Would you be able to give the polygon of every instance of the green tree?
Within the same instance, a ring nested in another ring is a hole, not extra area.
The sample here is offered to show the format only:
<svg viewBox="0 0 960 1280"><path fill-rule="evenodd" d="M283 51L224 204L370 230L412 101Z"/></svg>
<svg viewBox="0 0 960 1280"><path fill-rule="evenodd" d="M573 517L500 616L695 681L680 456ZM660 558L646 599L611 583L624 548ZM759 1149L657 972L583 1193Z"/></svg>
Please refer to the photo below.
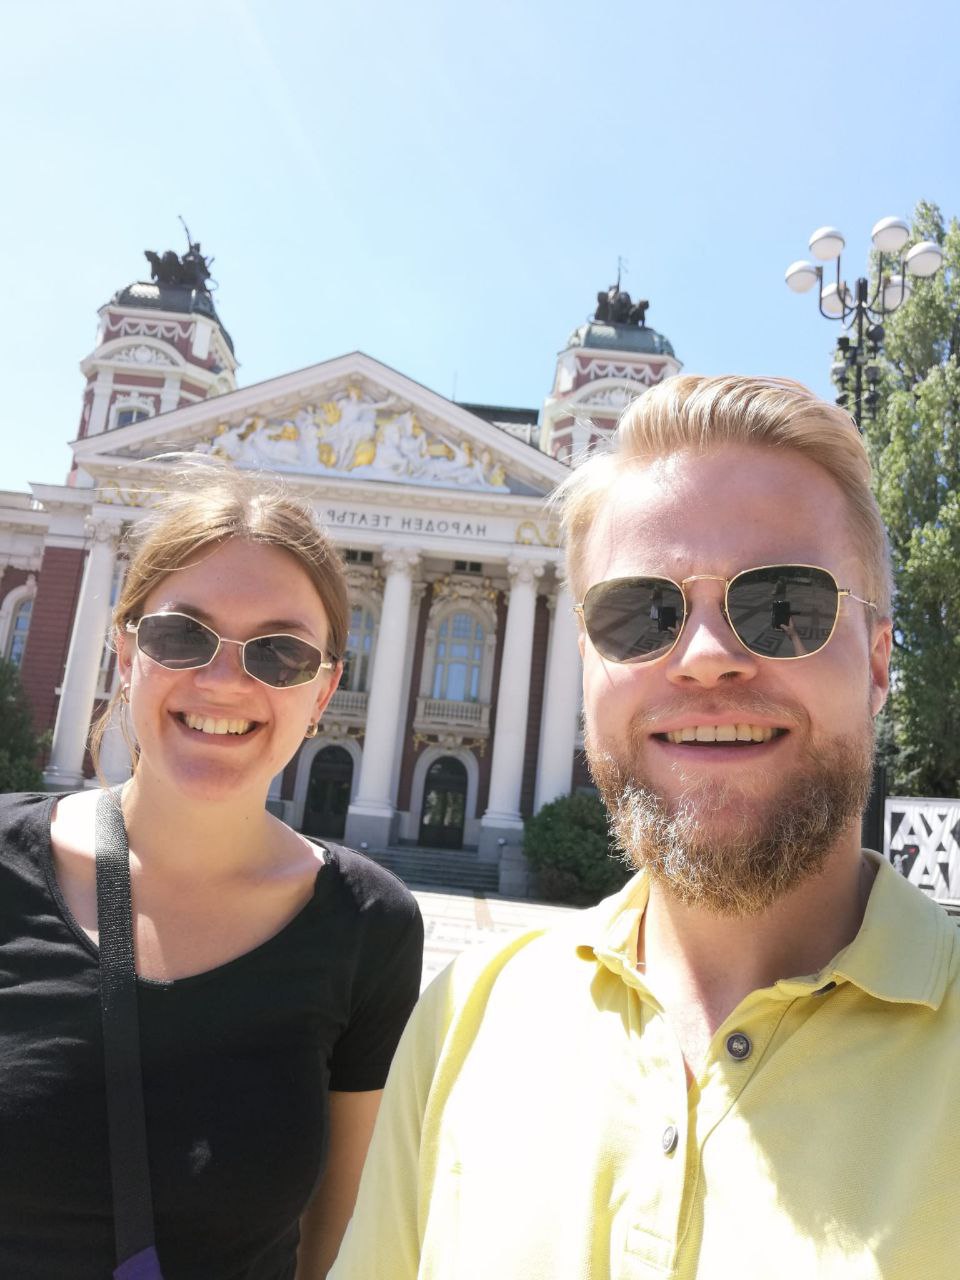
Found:
<svg viewBox="0 0 960 1280"><path fill-rule="evenodd" d="M913 240L930 239L942 245L945 265L933 278L915 280L912 296L885 323L884 365L878 412L863 425L877 476L877 495L890 538L895 577L893 675L892 693L881 743L891 774L889 789L912 795L955 796L960 792L960 226L954 218L947 229L937 206L921 202L914 215Z"/></svg>
<svg viewBox="0 0 960 1280"><path fill-rule="evenodd" d="M44 742L33 731L31 714L21 685L18 667L6 660L0 660L0 792L36 790L42 788L42 776L37 762Z"/></svg>
<svg viewBox="0 0 960 1280"><path fill-rule="evenodd" d="M581 904L594 903L622 886L631 873L613 849L609 837L607 812L600 800L592 795L575 794L562 797L545 805L525 823L523 848L530 865L537 871L539 889L544 897Z"/></svg>

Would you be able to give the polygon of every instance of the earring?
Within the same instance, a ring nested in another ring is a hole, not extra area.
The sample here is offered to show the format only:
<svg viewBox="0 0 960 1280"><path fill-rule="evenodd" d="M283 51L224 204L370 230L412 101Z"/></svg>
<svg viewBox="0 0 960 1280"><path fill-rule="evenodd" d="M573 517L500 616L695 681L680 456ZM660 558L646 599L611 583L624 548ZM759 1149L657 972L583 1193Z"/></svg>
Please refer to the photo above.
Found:
<svg viewBox="0 0 960 1280"><path fill-rule="evenodd" d="M305 739L311 739L317 736L319 728L319 722L310 722L304 735Z"/></svg>
<svg viewBox="0 0 960 1280"><path fill-rule="evenodd" d="M121 685L120 692L120 697L124 704L129 703L129 685Z"/></svg>

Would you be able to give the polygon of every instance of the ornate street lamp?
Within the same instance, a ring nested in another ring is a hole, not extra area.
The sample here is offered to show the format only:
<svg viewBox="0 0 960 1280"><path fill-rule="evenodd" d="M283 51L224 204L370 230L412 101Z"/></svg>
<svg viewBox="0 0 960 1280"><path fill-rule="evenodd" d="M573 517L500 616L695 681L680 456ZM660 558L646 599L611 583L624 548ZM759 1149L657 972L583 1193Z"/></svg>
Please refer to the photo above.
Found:
<svg viewBox="0 0 960 1280"><path fill-rule="evenodd" d="M910 238L910 227L902 218L886 217L875 223L871 239L878 255L876 281L871 297L869 278L858 277L852 291L842 277L841 257L846 241L835 227L821 227L811 235L808 247L821 264L835 260L835 281L824 284L825 266L807 261L795 261L785 272L786 283L794 292L803 293L819 284L818 309L825 318L841 321L849 331L838 339L832 374L839 391L837 403L850 410L858 428L862 430L864 414L872 415L877 406L880 369L877 362L884 339L883 319L897 309L912 292L911 276L930 277L941 267L943 256L938 244L925 240L903 252Z"/></svg>

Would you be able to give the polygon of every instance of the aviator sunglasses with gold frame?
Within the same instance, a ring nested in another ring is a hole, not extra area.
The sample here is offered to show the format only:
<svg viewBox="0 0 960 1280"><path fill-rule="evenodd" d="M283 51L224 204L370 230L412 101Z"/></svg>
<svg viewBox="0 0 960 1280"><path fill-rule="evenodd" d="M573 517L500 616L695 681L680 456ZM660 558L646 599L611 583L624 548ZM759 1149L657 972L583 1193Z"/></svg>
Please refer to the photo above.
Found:
<svg viewBox="0 0 960 1280"><path fill-rule="evenodd" d="M849 597L876 611L878 603L858 596L850 588L841 588L831 572L817 565L783 564L746 568L730 578L709 574L694 574L678 582L664 576L632 576L596 582L573 609L582 616L587 635L602 658L619 663L655 662L670 653L679 641L688 613L685 585L698 581L717 581L725 584L722 612L740 644L751 653L764 658L783 661L813 656L828 644L836 628L841 597Z"/></svg>

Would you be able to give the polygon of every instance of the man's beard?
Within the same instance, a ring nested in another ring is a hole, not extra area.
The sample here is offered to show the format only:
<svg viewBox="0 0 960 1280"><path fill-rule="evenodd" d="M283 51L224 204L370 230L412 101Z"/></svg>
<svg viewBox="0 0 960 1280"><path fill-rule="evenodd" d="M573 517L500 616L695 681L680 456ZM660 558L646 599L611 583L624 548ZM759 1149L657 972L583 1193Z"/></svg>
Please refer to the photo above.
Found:
<svg viewBox="0 0 960 1280"><path fill-rule="evenodd" d="M868 714L859 734L839 735L805 746L800 762L783 776L782 783L760 804L734 780L691 784L670 804L657 794L633 765L611 753L588 734L585 743L588 765L610 815L612 835L624 856L638 868L644 868L675 900L725 916L743 916L761 913L810 876L820 873L840 833L863 814L871 790L874 743L873 721ZM725 809L723 830L712 832L708 821L712 813ZM634 732L632 755L637 760L643 736Z"/></svg>

